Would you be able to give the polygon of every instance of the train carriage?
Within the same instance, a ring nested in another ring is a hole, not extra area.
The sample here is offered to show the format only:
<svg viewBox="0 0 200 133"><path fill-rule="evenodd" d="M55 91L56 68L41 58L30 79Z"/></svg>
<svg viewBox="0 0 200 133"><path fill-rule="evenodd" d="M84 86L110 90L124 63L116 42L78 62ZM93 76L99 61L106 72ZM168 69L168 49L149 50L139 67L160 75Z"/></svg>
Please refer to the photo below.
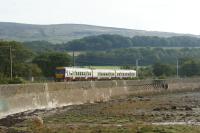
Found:
<svg viewBox="0 0 200 133"><path fill-rule="evenodd" d="M85 68L67 67L57 67L56 69L56 73L55 75L56 81L68 81L85 80L103 80L126 79L131 79L136 77L136 72L135 70L131 70L111 69L93 69Z"/></svg>
<svg viewBox="0 0 200 133"><path fill-rule="evenodd" d="M96 69L92 70L93 72L93 79L103 80L104 79L114 79L115 77L115 70L107 69Z"/></svg>
<svg viewBox="0 0 200 133"><path fill-rule="evenodd" d="M56 79L61 80L67 81L76 80L85 80L92 79L92 71L91 69L83 68L66 67L61 67L63 68L58 67L57 69L56 67Z"/></svg>
<svg viewBox="0 0 200 133"><path fill-rule="evenodd" d="M116 70L116 79L126 79L131 78L129 79L134 78L136 77L136 71L134 70L122 70L118 69L120 70Z"/></svg>

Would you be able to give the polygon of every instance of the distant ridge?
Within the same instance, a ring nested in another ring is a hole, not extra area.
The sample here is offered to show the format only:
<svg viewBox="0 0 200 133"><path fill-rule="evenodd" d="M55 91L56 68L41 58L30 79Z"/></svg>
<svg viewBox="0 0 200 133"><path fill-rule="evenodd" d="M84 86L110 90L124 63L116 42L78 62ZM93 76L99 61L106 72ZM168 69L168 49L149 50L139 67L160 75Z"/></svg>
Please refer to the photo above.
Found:
<svg viewBox="0 0 200 133"><path fill-rule="evenodd" d="M80 24L62 24L42 25L26 24L16 23L4 22L0 22L0 39L8 40L25 41L32 41L41 40L48 41L54 43L64 43L70 41L74 39L79 39L88 36L98 35L105 34L116 34L129 37L138 36L154 36L163 37L182 36L187 36L200 37L200 36L188 34L181 34L166 32L149 31L141 30L126 29L120 28L104 27L100 26L96 26Z"/></svg>

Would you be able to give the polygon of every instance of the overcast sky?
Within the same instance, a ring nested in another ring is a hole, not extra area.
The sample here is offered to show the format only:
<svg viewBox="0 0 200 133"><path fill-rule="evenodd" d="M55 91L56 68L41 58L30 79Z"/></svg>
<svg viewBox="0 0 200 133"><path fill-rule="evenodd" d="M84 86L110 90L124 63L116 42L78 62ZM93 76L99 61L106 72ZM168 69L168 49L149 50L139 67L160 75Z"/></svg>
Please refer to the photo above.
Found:
<svg viewBox="0 0 200 133"><path fill-rule="evenodd" d="M7 22L14 22L36 24L53 24L70 23L89 24L94 25L115 27L135 29L172 32L185 33L200 34L200 0L0 0L0 21Z"/></svg>

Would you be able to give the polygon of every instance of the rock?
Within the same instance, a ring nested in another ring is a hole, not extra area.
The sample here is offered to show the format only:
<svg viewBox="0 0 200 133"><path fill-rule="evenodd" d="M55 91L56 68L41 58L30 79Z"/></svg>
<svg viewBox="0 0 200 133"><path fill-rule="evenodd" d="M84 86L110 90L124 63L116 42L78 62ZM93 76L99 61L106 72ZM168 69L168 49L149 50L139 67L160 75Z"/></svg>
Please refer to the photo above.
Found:
<svg viewBox="0 0 200 133"><path fill-rule="evenodd" d="M165 111L169 109L165 107L157 107L152 110L154 111L163 111L164 110Z"/></svg>
<svg viewBox="0 0 200 133"><path fill-rule="evenodd" d="M188 106L186 106L185 109L187 111L192 111L192 108Z"/></svg>
<svg viewBox="0 0 200 133"><path fill-rule="evenodd" d="M32 119L33 124L35 128L42 128L44 123L43 124L43 119L42 118L38 116L34 116Z"/></svg>
<svg viewBox="0 0 200 133"><path fill-rule="evenodd" d="M7 133L8 128L1 126L0 127L0 133Z"/></svg>
<svg viewBox="0 0 200 133"><path fill-rule="evenodd" d="M171 108L172 110L176 110L178 108L176 106L172 106Z"/></svg>

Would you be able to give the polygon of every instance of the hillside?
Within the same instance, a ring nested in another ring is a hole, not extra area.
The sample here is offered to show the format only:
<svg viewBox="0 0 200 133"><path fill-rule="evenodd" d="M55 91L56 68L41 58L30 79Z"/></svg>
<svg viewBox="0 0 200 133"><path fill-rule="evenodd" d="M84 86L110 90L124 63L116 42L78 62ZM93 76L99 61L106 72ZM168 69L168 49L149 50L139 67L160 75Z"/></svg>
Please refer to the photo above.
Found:
<svg viewBox="0 0 200 133"><path fill-rule="evenodd" d="M0 39L8 40L25 41L34 41L39 40L48 41L54 43L61 43L70 41L74 39L79 39L88 36L98 35L105 34L116 34L129 37L138 36L153 36L164 37L179 36L183 36L183 34L170 33L164 32L157 32L151 31L135 30L118 28L104 27L88 25L76 24L64 24L46 25L42 25L22 24L16 23L0 22ZM188 36L192 36L194 35L190 35ZM195 36L198 37L200 36Z"/></svg>

